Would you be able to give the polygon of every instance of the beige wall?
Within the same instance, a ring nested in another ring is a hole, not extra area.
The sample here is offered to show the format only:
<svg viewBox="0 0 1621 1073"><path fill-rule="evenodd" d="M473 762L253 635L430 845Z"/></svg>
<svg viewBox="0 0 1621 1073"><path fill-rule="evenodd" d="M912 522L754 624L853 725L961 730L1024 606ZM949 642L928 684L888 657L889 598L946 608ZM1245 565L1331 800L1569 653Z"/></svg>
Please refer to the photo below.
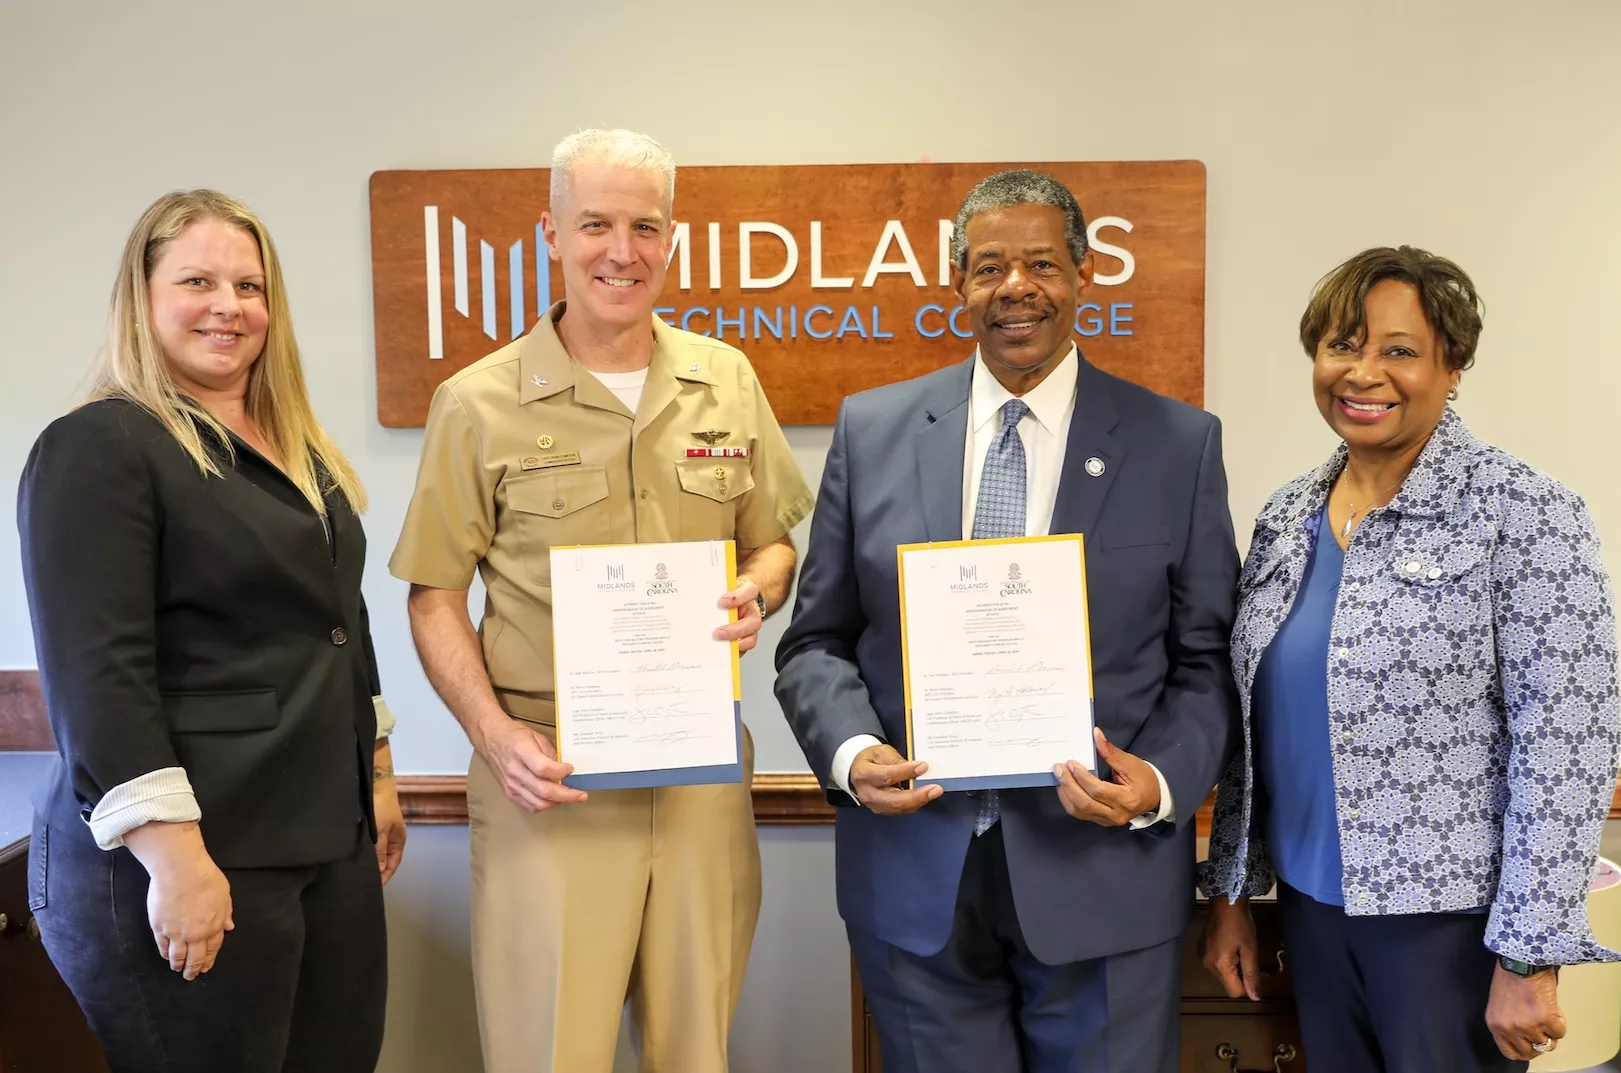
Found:
<svg viewBox="0 0 1621 1073"><path fill-rule="evenodd" d="M74 398L97 338L118 247L141 208L168 187L213 184L248 200L267 218L282 251L316 405L372 489L370 596L388 691L402 722L395 753L403 771L457 771L467 745L425 686L408 644L400 590L382 567L408 497L421 435L375 424L366 179L377 168L538 166L557 137L583 124L628 125L655 133L686 163L1199 158L1209 167L1207 403L1225 420L1232 503L1242 545L1257 507L1281 481L1315 464L1332 444L1311 404L1293 329L1310 283L1344 256L1371 243L1415 242L1458 259L1473 273L1489 305L1483 348L1457 407L1476 431L1572 484L1587 497L1621 569L1621 482L1617 482L1621 267L1620 5L1604 0L1526 4L1507 0L1099 4L1038 0L1009 5L828 0L815 4L712 3L314 2L192 7L92 0L0 2L0 326L0 488L11 488L36 431ZM844 990L826 872L830 857L824 833L777 841L768 854L768 914L749 987L742 1069L841 1069ZM445 832L423 836L391 894L397 966L388 1069L399 1073L464 1068L474 1051L465 992L464 841ZM747 661L744 686L763 770L804 767L772 703L765 655ZM0 527L0 667L34 664L11 526ZM809 472L819 471L827 431L802 429L792 439Z"/></svg>

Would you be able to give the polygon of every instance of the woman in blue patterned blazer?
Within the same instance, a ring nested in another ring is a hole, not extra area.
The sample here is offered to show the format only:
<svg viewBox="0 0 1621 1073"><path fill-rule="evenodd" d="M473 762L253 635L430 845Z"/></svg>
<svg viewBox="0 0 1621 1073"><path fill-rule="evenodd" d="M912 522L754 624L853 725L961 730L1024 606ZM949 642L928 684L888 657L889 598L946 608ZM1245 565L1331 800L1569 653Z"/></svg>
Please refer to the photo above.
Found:
<svg viewBox="0 0 1621 1073"><path fill-rule="evenodd" d="M1242 701L1244 746L1221 781L1202 887L1213 903L1205 962L1234 996L1258 997L1255 939L1247 901L1277 885L1280 920L1312 1073L1433 1073L1518 1069L1565 1034L1557 999L1558 965L1618 959L1595 940L1586 919L1586 896L1615 779L1621 726L1613 600L1593 525L1582 501L1558 482L1473 436L1447 404L1474 355L1481 328L1480 304L1468 275L1450 261L1411 247L1368 249L1321 281L1300 323L1317 405L1343 444L1325 464L1281 488L1262 509L1241 579L1231 658Z"/></svg>

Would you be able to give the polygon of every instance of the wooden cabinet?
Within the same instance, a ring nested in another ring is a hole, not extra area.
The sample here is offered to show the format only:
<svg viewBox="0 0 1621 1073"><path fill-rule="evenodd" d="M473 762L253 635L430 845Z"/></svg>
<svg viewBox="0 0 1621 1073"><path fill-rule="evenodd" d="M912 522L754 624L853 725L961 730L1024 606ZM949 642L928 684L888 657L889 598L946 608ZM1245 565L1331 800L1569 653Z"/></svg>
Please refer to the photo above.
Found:
<svg viewBox="0 0 1621 1073"><path fill-rule="evenodd" d="M1306 1068L1286 962L1279 935L1275 902L1252 901L1261 970L1261 1002L1227 998L1219 982L1202 965L1202 941L1208 917L1207 904L1201 901L1187 933L1181 975L1181 1073L1251 1073L1302 1073Z"/></svg>
<svg viewBox="0 0 1621 1073"><path fill-rule="evenodd" d="M81 1010L49 960L27 905L27 840L21 840L0 851L0 965L0 1073L107 1073L108 1067L98 1040L89 1028Z"/></svg>
<svg viewBox="0 0 1621 1073"><path fill-rule="evenodd" d="M1261 1001L1231 1000L1202 966L1200 949L1207 920L1207 906L1201 901L1187 933L1180 978L1181 1012L1181 1073L1305 1073L1306 1067L1285 959L1280 944L1274 902L1251 902L1257 928L1259 952L1262 968ZM882 1073L877 1034L861 993L859 978L852 967L853 1073Z"/></svg>

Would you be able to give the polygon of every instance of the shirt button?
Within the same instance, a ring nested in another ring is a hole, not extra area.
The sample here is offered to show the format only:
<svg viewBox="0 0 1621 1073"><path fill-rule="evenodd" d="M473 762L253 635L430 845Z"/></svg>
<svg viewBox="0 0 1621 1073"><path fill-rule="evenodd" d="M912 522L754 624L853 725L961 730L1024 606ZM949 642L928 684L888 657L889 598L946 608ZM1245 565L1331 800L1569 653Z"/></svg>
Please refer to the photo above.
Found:
<svg viewBox="0 0 1621 1073"><path fill-rule="evenodd" d="M1358 819L1360 814L1358 809L1353 808L1348 811L1348 817L1353 820Z"/></svg>
<svg viewBox="0 0 1621 1073"><path fill-rule="evenodd" d="M552 500L552 508L559 511L563 510L565 506L565 501L560 498Z"/></svg>
<svg viewBox="0 0 1621 1073"><path fill-rule="evenodd" d="M1348 587L1348 591L1352 593L1358 592L1361 586L1359 582L1352 582Z"/></svg>
<svg viewBox="0 0 1621 1073"><path fill-rule="evenodd" d="M651 494L649 489L644 488L639 491L639 498L643 500L647 500Z"/></svg>
<svg viewBox="0 0 1621 1073"><path fill-rule="evenodd" d="M1349 647L1343 647L1343 646L1338 649L1337 654L1340 659L1348 661L1351 659L1351 652Z"/></svg>
<svg viewBox="0 0 1621 1073"><path fill-rule="evenodd" d="M1367 892L1358 893L1357 901L1362 904L1369 902L1369 896Z"/></svg>
<svg viewBox="0 0 1621 1073"><path fill-rule="evenodd" d="M1347 730L1342 733L1342 740L1346 743L1351 743L1353 740L1353 735L1351 731Z"/></svg>
<svg viewBox="0 0 1621 1073"><path fill-rule="evenodd" d="M348 637L346 630L340 627L333 630L330 635L331 641L335 646L341 646L347 643Z"/></svg>

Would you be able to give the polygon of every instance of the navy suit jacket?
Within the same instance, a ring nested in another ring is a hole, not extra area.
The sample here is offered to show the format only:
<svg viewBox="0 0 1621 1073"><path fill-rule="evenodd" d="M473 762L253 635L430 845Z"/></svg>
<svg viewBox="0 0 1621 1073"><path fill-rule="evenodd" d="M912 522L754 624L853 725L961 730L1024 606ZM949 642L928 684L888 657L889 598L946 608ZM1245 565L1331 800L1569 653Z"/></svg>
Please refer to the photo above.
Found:
<svg viewBox="0 0 1621 1073"><path fill-rule="evenodd" d="M1217 418L1098 370L1081 358L1076 401L1050 532L1085 534L1096 721L1112 743L1158 766L1172 791L1178 819L1143 830L1102 827L1065 814L1054 788L1003 790L1000 800L1008 869L1021 929L1033 954L1055 965L1137 949L1169 940L1184 931L1193 904L1194 816L1229 758L1237 712L1228 654L1238 567ZM807 758L835 804L856 804L829 781L833 753L852 736L867 733L906 748L896 554L897 544L961 539L963 466L973 359L922 377L854 395L843 403L826 464L792 621L778 649L776 694ZM838 808L836 822L837 902L846 922L920 956L939 952L948 938L977 802L963 793L949 793L910 816L879 816L859 807ZM1089 476L1085 462L1094 456L1105 464L1101 476Z"/></svg>

